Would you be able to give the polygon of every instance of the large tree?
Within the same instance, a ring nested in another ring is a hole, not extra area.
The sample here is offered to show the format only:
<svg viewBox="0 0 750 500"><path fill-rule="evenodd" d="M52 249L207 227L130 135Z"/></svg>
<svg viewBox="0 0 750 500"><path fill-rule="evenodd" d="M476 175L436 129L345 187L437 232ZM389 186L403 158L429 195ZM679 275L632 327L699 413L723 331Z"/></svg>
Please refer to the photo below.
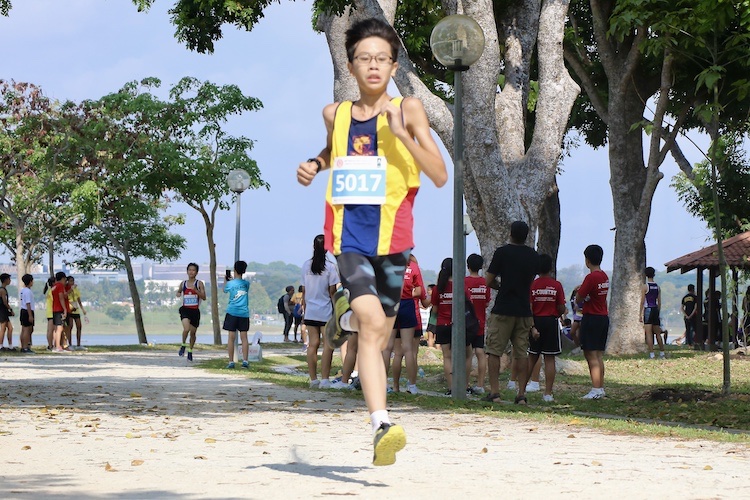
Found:
<svg viewBox="0 0 750 500"><path fill-rule="evenodd" d="M707 130L709 125L700 118L707 102L714 106L712 93L706 86L694 85L697 78L706 78L706 67L692 58L690 49L696 40L690 29L699 25L717 27L721 33L728 25L712 24L723 16L736 17L735 7L746 11L748 7L723 0L678 0L671 2L656 0L573 0L565 54L566 61L586 93L576 118L589 143L595 145L608 144L611 189L616 227L613 276L611 280L610 311L611 324L608 351L614 353L632 353L644 348L638 308L646 258L645 241L655 189L663 176L660 168L667 154L671 153L683 169L690 169L677 142L678 135L692 128ZM649 134L644 148L645 133Z"/></svg>
<svg viewBox="0 0 750 500"><path fill-rule="evenodd" d="M218 86L209 82L200 82L193 78L184 78L170 90L170 105L181 119L173 125L172 135L184 158L173 172L169 184L177 194L177 199L199 212L204 222L210 261L211 312L215 345L221 344L221 336L218 301L217 264L214 235L217 211L230 209L226 199L231 194L226 181L228 172L235 169L245 170L250 176L250 190L268 186L261 178L256 162L247 156L254 143L245 136L236 137L228 134L223 128L228 117L259 109L262 105L260 101L244 94L236 85Z"/></svg>
<svg viewBox="0 0 750 500"><path fill-rule="evenodd" d="M474 18L485 32L486 46L483 56L464 76L465 131L465 194L468 210L483 253L489 257L496 247L507 242L510 222L517 219L527 220L534 236L541 220L548 222L540 230L540 239L552 247L544 250L556 254L559 230L559 208L557 212L555 175L569 114L579 89L564 67L562 43L569 0L533 0L508 4L484 0L460 1L464 13ZM457 12L458 2L445 1L401 2L394 0L319 0L315 2L315 28L326 33L334 68L334 100L357 99L357 85L347 70L343 35L353 21L366 17L378 17L394 25L403 42L395 82L402 94L419 97L424 103L433 128L450 152L453 141L453 107L445 94L451 95L452 75L439 68L429 55L429 32L440 17ZM198 52L212 52L225 22L250 31L272 0L247 1L240 5L219 0L177 0L171 11L177 38ZM148 8L155 0L132 0L142 9ZM546 203L546 217L541 216Z"/></svg>
<svg viewBox="0 0 750 500"><path fill-rule="evenodd" d="M81 179L81 170L65 162L65 154L70 148L71 127L68 118L74 105L70 103L58 104L47 98L39 87L29 83L0 80L0 242L14 257L19 277L28 272L31 265L38 262L45 251L50 248L54 235L70 233L76 214L67 201L70 192Z"/></svg>
<svg viewBox="0 0 750 500"><path fill-rule="evenodd" d="M150 93L149 89L160 84L158 80L146 79L141 82L130 82L119 91L96 100L84 101L81 106L82 120L70 159L87 168L89 179L73 190L72 202L81 215L79 224L86 229L79 241L78 254L74 262L84 270L100 266L126 269L134 307L136 326L139 342L147 343L139 295L132 262L134 258L145 258L158 262L177 259L184 246L184 238L169 231L172 226L183 222L184 216L164 216L167 200L164 193L170 188L170 173L183 159L171 138L172 127L168 124L180 122L180 114Z"/></svg>

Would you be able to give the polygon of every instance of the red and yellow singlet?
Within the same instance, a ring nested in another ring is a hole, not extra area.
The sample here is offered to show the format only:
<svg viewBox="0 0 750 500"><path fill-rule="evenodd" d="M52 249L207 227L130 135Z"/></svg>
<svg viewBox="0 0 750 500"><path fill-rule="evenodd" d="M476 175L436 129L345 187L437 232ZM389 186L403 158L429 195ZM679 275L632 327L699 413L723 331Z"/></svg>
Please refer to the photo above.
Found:
<svg viewBox="0 0 750 500"><path fill-rule="evenodd" d="M419 170L412 156L400 140L392 134L386 115L379 115L361 123L352 117L352 101L341 102L336 111L333 126L331 160L332 166L337 157L352 156L381 156L386 158L387 164L385 175L385 201L382 205L358 204L334 204L332 200L333 184L333 173L329 178L326 199L325 228L324 227L326 249L337 255L346 252L354 252L368 256L379 256L395 254L413 248L413 218L412 211L414 200L420 185ZM394 98L391 103L400 107L403 98Z"/></svg>

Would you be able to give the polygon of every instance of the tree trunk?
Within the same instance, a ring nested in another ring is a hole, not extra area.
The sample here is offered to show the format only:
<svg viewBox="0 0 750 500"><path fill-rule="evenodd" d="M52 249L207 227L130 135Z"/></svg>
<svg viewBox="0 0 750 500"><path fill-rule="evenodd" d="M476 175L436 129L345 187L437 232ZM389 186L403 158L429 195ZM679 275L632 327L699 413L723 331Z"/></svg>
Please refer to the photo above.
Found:
<svg viewBox="0 0 750 500"><path fill-rule="evenodd" d="M24 231L24 227L22 223L16 224L15 253L15 259L17 270L17 280L18 288L21 289L22 277L27 274L28 264L26 257L23 235Z"/></svg>
<svg viewBox="0 0 750 500"><path fill-rule="evenodd" d="M199 209L204 221L209 253L209 261L210 281L211 299L210 303L213 335L215 345L222 345L221 331L219 315L218 298L217 271L217 262L214 235L215 219L215 214L218 203L214 206L211 217L201 205Z"/></svg>
<svg viewBox="0 0 750 500"><path fill-rule="evenodd" d="M644 107L636 89L628 84L627 90L618 92L611 88L609 104L609 114L610 118L608 132L609 141L610 185L613 199L614 219L616 229L609 302L610 330L607 352L614 354L630 354L644 350L643 328L640 318L641 312L638 307L644 282L645 258L645 238L650 213L642 213L642 206L645 202L649 207L653 191L646 197L644 191L647 180L643 152L643 136L641 129L631 132L631 125L642 120Z"/></svg>
<svg viewBox="0 0 750 500"><path fill-rule="evenodd" d="M520 3L499 21L503 28L500 41L492 0L463 1L463 13L474 18L483 29L486 41L483 55L464 75L465 198L467 208L487 263L496 248L508 241L510 223L516 220L526 220L533 232L528 244L532 245L542 208L555 185L555 174L560 156L562 139L571 109L580 89L570 77L564 65L562 42L569 2L565 0L536 0ZM326 33L334 68L334 100L355 99L359 96L356 83L345 68L344 32L354 20L364 17L381 17L392 24L395 11L396 0L358 0L353 11L347 9L342 17L318 17L318 29ZM429 91L418 78L405 50L399 56L399 67L394 80L402 95L417 97L423 102L432 127L448 150L452 150L453 120L451 107ZM530 144L526 145L526 120L532 56L536 50L539 60L538 67L540 91L536 109L536 124ZM507 83L498 94L497 81L503 67ZM502 55L500 45L507 49Z"/></svg>
<svg viewBox="0 0 750 500"><path fill-rule="evenodd" d="M52 276L54 275L54 258L55 236L55 232L53 228L50 233L48 244L48 257L49 275Z"/></svg>
<svg viewBox="0 0 750 500"><path fill-rule="evenodd" d="M540 254L550 254L555 264L558 254L561 232L559 189L556 182L553 190L546 199L541 212L538 231L537 249ZM556 274L556 265L553 268L553 274Z"/></svg>
<svg viewBox="0 0 750 500"><path fill-rule="evenodd" d="M148 343L142 315L140 296L137 287L132 266L132 262L128 252L124 250L123 255L123 260L128 278L128 282L133 303L135 324L137 332L139 343L144 344Z"/></svg>

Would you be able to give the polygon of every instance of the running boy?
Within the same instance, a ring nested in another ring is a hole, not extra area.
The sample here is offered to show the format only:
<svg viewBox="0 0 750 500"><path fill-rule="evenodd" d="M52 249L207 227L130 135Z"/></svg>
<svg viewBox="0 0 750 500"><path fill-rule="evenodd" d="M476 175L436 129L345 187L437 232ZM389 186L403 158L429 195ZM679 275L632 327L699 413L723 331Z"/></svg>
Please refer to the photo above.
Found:
<svg viewBox="0 0 750 500"><path fill-rule="evenodd" d="M404 271L414 244L412 206L420 184L419 174L421 170L440 188L447 180L447 172L439 150L431 135L428 121L422 102L415 98L391 98L387 93L387 86L397 69L399 39L392 27L376 18L356 22L347 32L345 44L350 74L356 79L360 93L359 100L328 104L323 111L327 135L326 147L316 156L298 165L297 180L306 187L321 170L331 168L326 197L325 224L325 247L336 256L343 287L334 296L334 316L326 328L326 336L334 345L340 345L353 330L359 333L359 374L374 433L374 465L387 465L395 463L395 453L405 446L406 439L403 427L391 424L386 407L386 373L381 354L387 343L399 305Z"/></svg>
<svg viewBox="0 0 750 500"><path fill-rule="evenodd" d="M592 386L592 390L581 398L585 399L600 399L605 396L604 383L605 368L603 361L603 353L606 347L609 325L607 302L609 283L608 276L600 268L603 257L603 249L598 245L590 245L584 250L585 264L590 271L579 288L575 299L580 303L583 302L582 317L580 327L580 343L589 367Z"/></svg>
<svg viewBox="0 0 750 500"><path fill-rule="evenodd" d="M228 332L228 351L229 361L227 368L231 369L235 368L234 356L236 332L239 331L242 344L242 368L249 368L248 360L249 348L247 333L249 329L249 311L248 298L250 283L242 278L247 268L246 261L235 261L233 279L229 279L229 273L227 269L227 279L224 286L224 292L229 294L229 300L223 325L223 329Z"/></svg>
<svg viewBox="0 0 750 500"><path fill-rule="evenodd" d="M182 335L182 343L178 353L179 356L183 356L187 347L187 357L188 361L193 361L193 350L196 339L196 333L200 323L200 301L206 299L205 288L203 283L196 278L200 267L195 263L188 263L187 270L188 279L182 282L176 293L176 297L182 297L182 305L179 309L179 312L183 330ZM190 336L190 344L186 344L188 333Z"/></svg>

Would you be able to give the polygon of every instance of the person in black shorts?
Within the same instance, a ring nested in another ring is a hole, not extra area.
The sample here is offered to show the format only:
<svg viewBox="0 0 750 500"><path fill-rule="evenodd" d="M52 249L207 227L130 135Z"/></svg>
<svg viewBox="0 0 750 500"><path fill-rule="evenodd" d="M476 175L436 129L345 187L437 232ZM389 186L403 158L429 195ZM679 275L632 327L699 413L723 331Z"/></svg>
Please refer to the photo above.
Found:
<svg viewBox="0 0 750 500"><path fill-rule="evenodd" d="M576 299L579 303L583 303L580 331L581 347L588 364L592 385L592 390L581 398L585 399L600 399L605 396L604 383L604 372L603 353L606 348L609 326L607 299L609 287L609 278L600 266L603 258L603 249L598 245L589 245L584 251L585 263L590 272L584 279L577 292Z"/></svg>
<svg viewBox="0 0 750 500"><path fill-rule="evenodd" d="M188 279L183 281L177 291L176 296L182 299L182 304L179 310L180 317L183 329L182 334L182 343L178 353L179 356L183 356L187 348L187 357L188 361L193 361L193 351L201 316L200 307L200 301L206 299L205 285L196 278L199 271L199 265L191 262L187 266L187 271ZM186 343L188 335L190 335L190 341L189 345Z"/></svg>
<svg viewBox="0 0 750 500"><path fill-rule="evenodd" d="M8 293L6 287L11 283L11 275L3 272L0 276L0 350L13 350L12 341L13 326L10 317L14 315L14 313L8 302ZM6 349L3 344L6 336L8 340L8 348Z"/></svg>
<svg viewBox="0 0 750 500"><path fill-rule="evenodd" d="M545 371L545 390L543 396L543 401L548 402L554 401L552 390L556 374L555 357L562 353L558 317L565 313L565 296L561 283L551 277L553 261L550 255L542 254L539 261L539 276L531 285L531 302L534 325L531 330L528 350L529 354L528 367L531 377L540 355L544 357Z"/></svg>

